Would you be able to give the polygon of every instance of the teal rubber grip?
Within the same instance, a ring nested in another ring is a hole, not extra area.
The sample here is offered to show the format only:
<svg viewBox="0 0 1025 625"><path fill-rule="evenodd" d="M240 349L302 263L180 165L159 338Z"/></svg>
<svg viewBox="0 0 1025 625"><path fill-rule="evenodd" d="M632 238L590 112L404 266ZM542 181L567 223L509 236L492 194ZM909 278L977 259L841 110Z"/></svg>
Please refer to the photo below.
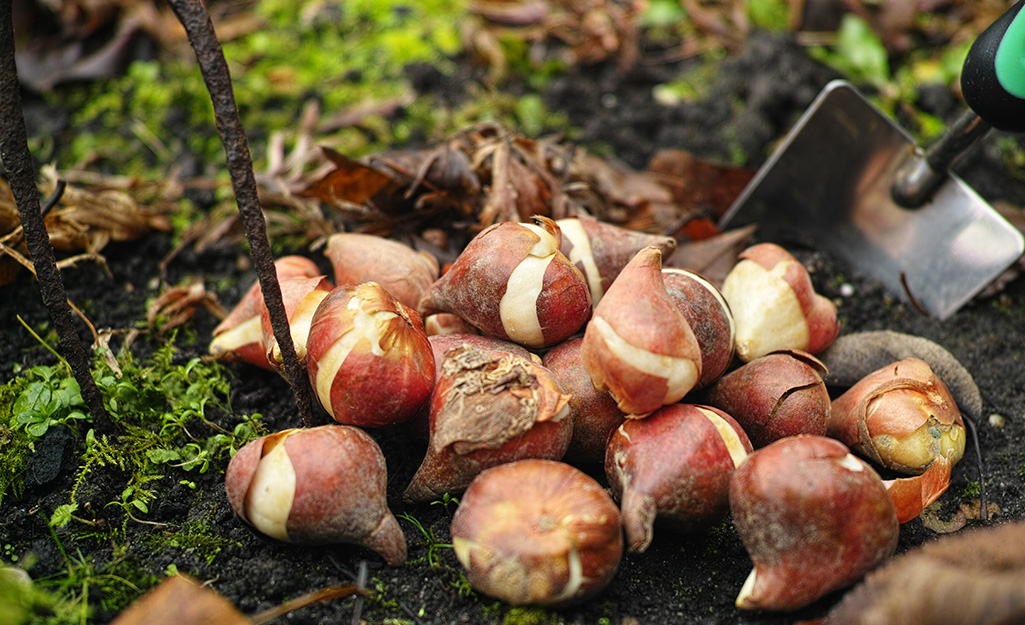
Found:
<svg viewBox="0 0 1025 625"><path fill-rule="evenodd" d="M1025 132L1025 14L1022 10L1025 0L1020 0L994 22L978 37L969 50L963 69L961 79L962 92L966 102L979 117L995 128L1007 132Z"/></svg>

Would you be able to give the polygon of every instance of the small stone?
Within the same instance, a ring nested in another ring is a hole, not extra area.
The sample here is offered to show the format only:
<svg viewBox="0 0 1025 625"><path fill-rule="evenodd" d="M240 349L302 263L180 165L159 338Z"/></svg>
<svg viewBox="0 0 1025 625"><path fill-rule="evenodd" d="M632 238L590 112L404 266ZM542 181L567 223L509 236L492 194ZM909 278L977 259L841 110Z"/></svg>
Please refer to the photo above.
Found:
<svg viewBox="0 0 1025 625"><path fill-rule="evenodd" d="M1006 421L1005 417L999 414L993 414L989 415L988 422L992 427L999 429L1003 429L1005 425Z"/></svg>
<svg viewBox="0 0 1025 625"><path fill-rule="evenodd" d="M842 283L839 288L839 292L842 297L847 298L853 296L855 292L855 289L853 285L849 283Z"/></svg>

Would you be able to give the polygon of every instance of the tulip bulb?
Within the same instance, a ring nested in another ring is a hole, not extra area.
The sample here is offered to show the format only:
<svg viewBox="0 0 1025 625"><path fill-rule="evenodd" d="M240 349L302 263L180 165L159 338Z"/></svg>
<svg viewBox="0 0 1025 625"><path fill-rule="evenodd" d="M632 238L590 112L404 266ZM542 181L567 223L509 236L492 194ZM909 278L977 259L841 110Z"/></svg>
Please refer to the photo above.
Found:
<svg viewBox="0 0 1025 625"><path fill-rule="evenodd" d="M771 352L786 349L799 350L815 354L829 346L839 333L836 308L831 301L816 293L805 267L780 246L765 242L747 249L739 255L739 260L723 282L722 293L729 305L737 326L736 353L741 360L747 362Z"/></svg>
<svg viewBox="0 0 1025 625"><path fill-rule="evenodd" d="M339 423L369 427L378 427L407 421L425 404L433 388L435 365L433 353L419 317L375 282L338 286L323 300L313 316L307 343L309 379L316 396L326 411Z"/></svg>
<svg viewBox="0 0 1025 625"><path fill-rule="evenodd" d="M752 451L751 443L739 424L727 414L714 408L689 404L674 404L660 409L643 420L626 420L609 438L605 463L606 474L615 496L621 503L622 517L630 551L644 552L653 540L655 520L662 522L680 531L691 532L703 530L722 520L728 511L728 493L731 474Z"/></svg>
<svg viewBox="0 0 1025 625"><path fill-rule="evenodd" d="M706 279L698 274L687 270L674 268L663 268L662 273L669 295L690 324L701 351L701 376L695 387L703 388L715 381L726 371L732 362L735 351L736 327L728 304L718 289Z"/></svg>
<svg viewBox="0 0 1025 625"><path fill-rule="evenodd" d="M561 233L553 220L538 216L533 225L508 222L496 224L484 230L471 241L446 273L427 290L418 307L422 316L442 312L455 313L485 333L533 348L555 345L576 332L586 320L592 308L586 280L559 250Z"/></svg>
<svg viewBox="0 0 1025 625"><path fill-rule="evenodd" d="M400 242L373 235L356 233L337 233L328 237L324 253L333 266L336 284L376 282L405 306L415 309L423 295L439 275L439 265L435 256L423 251L418 251Z"/></svg>
<svg viewBox="0 0 1025 625"><path fill-rule="evenodd" d="M306 362L306 345L313 316L319 305L327 296L334 286L323 276L313 277L293 277L280 282L280 286L285 312L288 319L292 341L300 364ZM265 306L261 310L261 326L267 359L276 370L283 369L283 357L272 327L269 313Z"/></svg>
<svg viewBox="0 0 1025 625"><path fill-rule="evenodd" d="M542 362L555 376L566 393L570 395L569 404L573 421L572 437L564 459L572 463L599 463L605 460L606 444L610 435L624 420L626 416L619 408L610 395L595 388L582 362L580 352L583 339L575 338L564 342L545 353Z"/></svg>
<svg viewBox="0 0 1025 625"><path fill-rule="evenodd" d="M434 499L446 492L461 492L483 469L524 458L544 458L558 460L564 455L572 433L572 421L566 395L551 372L531 360L508 353L480 349L471 345L463 345L446 351L430 402L430 429L427 453L404 495L407 501L424 501Z"/></svg>
<svg viewBox="0 0 1025 625"><path fill-rule="evenodd" d="M921 474L939 457L946 457L953 466L963 457L966 440L965 425L956 403L947 387L923 360L908 358L879 369L865 377L833 402L828 435L842 441L858 453L890 469L913 475Z"/></svg>
<svg viewBox="0 0 1025 625"><path fill-rule="evenodd" d="M515 605L530 604L559 607L575 604L596 596L612 579L620 562L623 544L618 510L603 488L591 477L568 465L548 460L525 459L488 469L475 478L462 497L452 521L451 531L453 548L475 590Z"/></svg>
<svg viewBox="0 0 1025 625"><path fill-rule="evenodd" d="M265 307L260 284L256 280L233 310L212 332L214 338L209 346L209 352L214 358L231 362L244 362L268 369L273 369L267 358L261 321L261 311ZM274 262L278 282L295 277L311 278L320 275L320 269L310 260L301 256L285 256Z"/></svg>
<svg viewBox="0 0 1025 625"><path fill-rule="evenodd" d="M385 459L379 447L371 437L357 428L332 425L306 429L289 429L254 440L242 447L229 463L225 475L225 485L229 502L236 515L259 532L272 538L296 544L318 544L351 543L377 551L389 565L400 565L406 558L405 538L386 501L387 473Z"/></svg>
<svg viewBox="0 0 1025 625"><path fill-rule="evenodd" d="M686 319L669 296L661 272L661 252L653 246L640 251L619 275L595 310L586 328L581 349L582 361L595 387L609 392L622 412L637 417L642 417L665 405L679 401L696 385L701 375L701 354L698 342Z"/></svg>
<svg viewBox="0 0 1025 625"><path fill-rule="evenodd" d="M779 439L800 434L825 435L830 412L830 398L822 378L826 371L821 362L807 353L787 350L768 354L755 359L720 378L705 391L704 400L734 417L748 435L756 449Z"/></svg>
<svg viewBox="0 0 1025 625"><path fill-rule="evenodd" d="M851 454L846 446L835 440L817 436L798 436L781 440L754 452L733 474L730 485L730 508L734 524L755 566L735 600L741 609L796 610L835 590L851 585L895 552L900 528L893 504L880 477L868 464Z"/></svg>
<svg viewBox="0 0 1025 625"><path fill-rule="evenodd" d="M597 305L609 287L622 270L641 249L650 246L658 247L664 257L668 257L676 248L676 241L671 237L655 235L630 230L600 221L588 214L556 220L563 234L561 248L562 253L580 270L587 280L593 306Z"/></svg>

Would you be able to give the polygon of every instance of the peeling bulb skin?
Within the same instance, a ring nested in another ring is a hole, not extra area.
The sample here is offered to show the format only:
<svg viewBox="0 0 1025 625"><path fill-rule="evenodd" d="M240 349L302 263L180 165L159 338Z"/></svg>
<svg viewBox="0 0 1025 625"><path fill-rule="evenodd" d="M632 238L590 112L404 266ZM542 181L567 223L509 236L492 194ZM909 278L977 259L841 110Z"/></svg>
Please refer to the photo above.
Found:
<svg viewBox="0 0 1025 625"><path fill-rule="evenodd" d="M814 354L826 349L836 338L839 332L836 307L831 301L816 293L805 267L779 245L763 243L751 247L740 254L738 262L723 281L722 292L733 314L737 329L736 340L736 354L744 363L777 350L799 350Z"/></svg>
<svg viewBox="0 0 1025 625"><path fill-rule="evenodd" d="M897 514L886 488L876 472L863 461L850 454L848 448L840 442L823 437L805 435L783 439L754 452L732 475L729 490L730 510L735 526L755 566L738 595L736 603L741 609L787 611L799 609L834 591L851 585L895 552L899 533Z"/></svg>
<svg viewBox="0 0 1025 625"><path fill-rule="evenodd" d="M306 429L290 429L260 438L244 446L230 462L225 474L225 484L230 504L237 515L259 532L279 540L306 545L345 543L355 544L377 551L389 565L400 565L406 558L405 538L386 502L387 471L383 455L374 440L358 428L332 425Z"/></svg>
<svg viewBox="0 0 1025 625"><path fill-rule="evenodd" d="M727 414L713 408L688 404L675 404L660 409L644 419L626 421L610 436L605 457L606 476L615 497L621 501L622 516L630 551L645 552L653 539L655 522L680 532L695 532L704 530L725 518L728 508L728 496L731 475L753 449L741 427Z"/></svg>
<svg viewBox="0 0 1025 625"><path fill-rule="evenodd" d="M559 250L561 232L552 220L536 216L534 225L508 222L493 225L480 233L469 243L447 272L426 291L417 308L422 316L443 312L454 313L486 334L534 348L550 347L569 337L581 327L591 313L591 298L586 279Z"/></svg>
<svg viewBox="0 0 1025 625"><path fill-rule="evenodd" d="M430 401L430 430L427 454L403 495L407 501L428 501L446 493L461 492L483 469L525 458L562 459L572 436L573 422L568 404L570 397L563 390L552 372L531 360L508 353L480 349L468 344L447 350Z"/></svg>
<svg viewBox="0 0 1025 625"><path fill-rule="evenodd" d="M452 522L451 531L454 550L474 589L514 605L538 605L557 608L578 604L596 596L613 578L622 557L623 542L618 509L600 485L592 478L569 465L549 460L526 459L487 469L474 479L461 498Z"/></svg>
<svg viewBox="0 0 1025 625"><path fill-rule="evenodd" d="M346 285L336 288L323 301L313 316L308 343L308 372L314 392L324 409L339 423L369 427L378 427L409 421L426 403L434 386L435 368L434 354L419 317L375 282Z"/></svg>
<svg viewBox="0 0 1025 625"><path fill-rule="evenodd" d="M953 466L963 457L966 440L966 430L958 407L949 390L924 361L908 358L888 365L866 376L832 402L828 434L842 441L861 455L887 468L910 475L920 475L940 456L947 458Z"/></svg>

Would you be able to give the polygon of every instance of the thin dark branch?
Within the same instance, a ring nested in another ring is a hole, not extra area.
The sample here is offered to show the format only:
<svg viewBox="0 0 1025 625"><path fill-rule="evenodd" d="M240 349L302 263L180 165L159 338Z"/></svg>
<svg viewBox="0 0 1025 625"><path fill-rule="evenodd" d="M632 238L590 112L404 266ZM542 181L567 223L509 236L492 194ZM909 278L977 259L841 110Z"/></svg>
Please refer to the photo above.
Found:
<svg viewBox="0 0 1025 625"><path fill-rule="evenodd" d="M46 229L38 195L34 163L28 145L15 57L12 2L0 1L0 154L18 209L25 238L38 279L41 296L59 338L61 348L79 385L84 400L89 408L96 432L113 434L114 425L103 405L102 398L91 374L89 360L76 332L68 300Z"/></svg>
<svg viewBox="0 0 1025 625"><path fill-rule="evenodd" d="M264 217L259 199L247 138L238 114L228 66L207 10L199 0L169 0L170 6L184 27L193 49L213 103L216 125L226 153L227 163L240 215L244 225L254 267L257 273L275 337L282 351L286 377L291 385L303 423L308 427L313 426L311 390L305 368L299 361L294 347L275 269Z"/></svg>

